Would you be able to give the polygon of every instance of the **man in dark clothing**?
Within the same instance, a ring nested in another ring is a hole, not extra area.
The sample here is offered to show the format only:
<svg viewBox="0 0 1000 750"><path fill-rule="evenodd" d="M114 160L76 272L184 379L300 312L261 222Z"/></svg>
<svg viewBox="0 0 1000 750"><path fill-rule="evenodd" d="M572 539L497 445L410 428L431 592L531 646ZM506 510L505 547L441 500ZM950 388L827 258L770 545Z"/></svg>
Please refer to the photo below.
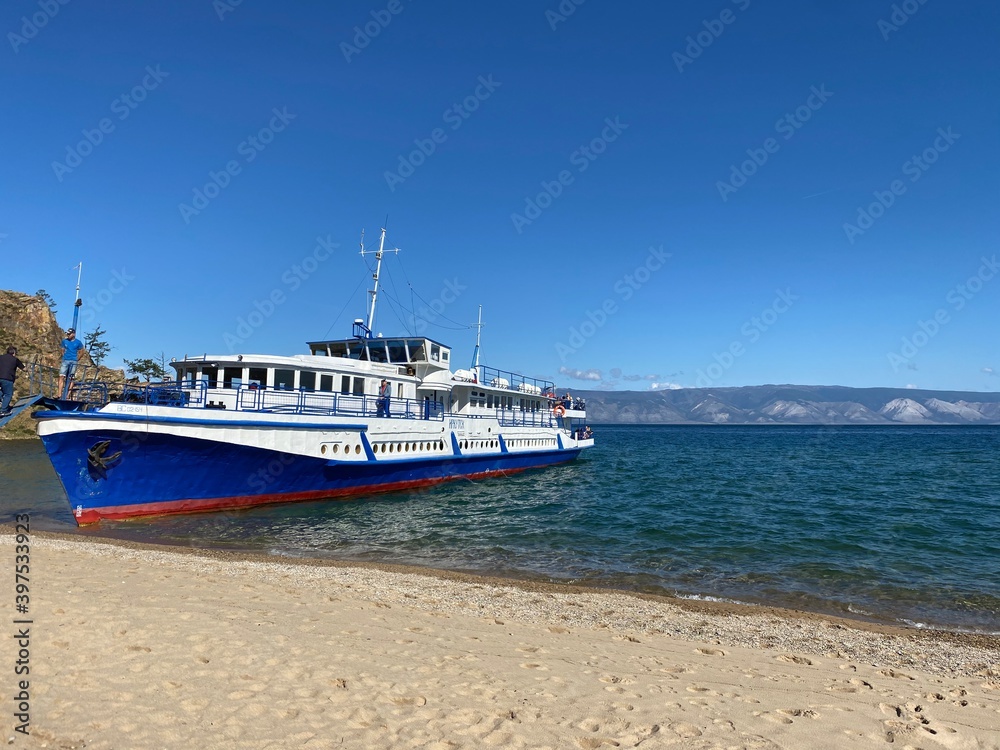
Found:
<svg viewBox="0 0 1000 750"><path fill-rule="evenodd" d="M17 351L15 347L9 346L4 355L0 355L0 397L0 416L4 416L10 412L10 404L14 391L14 381L18 369L24 369L24 364L16 357Z"/></svg>
<svg viewBox="0 0 1000 750"><path fill-rule="evenodd" d="M386 379L382 379L379 390L379 395L377 401L377 416L382 417L382 416L389 417L390 394L391 390L389 383Z"/></svg>

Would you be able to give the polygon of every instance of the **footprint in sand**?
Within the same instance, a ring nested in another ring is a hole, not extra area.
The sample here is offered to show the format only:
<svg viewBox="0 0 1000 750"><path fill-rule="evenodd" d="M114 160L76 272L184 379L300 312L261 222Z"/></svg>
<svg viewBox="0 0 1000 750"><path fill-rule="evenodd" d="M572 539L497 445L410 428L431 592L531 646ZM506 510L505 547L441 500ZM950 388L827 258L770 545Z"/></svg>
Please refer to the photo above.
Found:
<svg viewBox="0 0 1000 750"><path fill-rule="evenodd" d="M805 665L811 665L814 663L806 657L789 654L776 656L776 660L784 662Z"/></svg>
<svg viewBox="0 0 1000 750"><path fill-rule="evenodd" d="M683 722L669 723L668 728L678 736L684 739L689 739L701 736L702 732L699 728L691 724Z"/></svg>
<svg viewBox="0 0 1000 750"><path fill-rule="evenodd" d="M708 648L696 648L695 652L703 655L714 656L726 656L726 652L722 649Z"/></svg>
<svg viewBox="0 0 1000 750"><path fill-rule="evenodd" d="M543 671L548 671L548 668L543 665L536 663L530 662L520 664L520 667L526 669L537 669Z"/></svg>
<svg viewBox="0 0 1000 750"><path fill-rule="evenodd" d="M912 680L916 679L911 676L905 673L901 672L891 669L884 669L877 672L884 676L901 679Z"/></svg>

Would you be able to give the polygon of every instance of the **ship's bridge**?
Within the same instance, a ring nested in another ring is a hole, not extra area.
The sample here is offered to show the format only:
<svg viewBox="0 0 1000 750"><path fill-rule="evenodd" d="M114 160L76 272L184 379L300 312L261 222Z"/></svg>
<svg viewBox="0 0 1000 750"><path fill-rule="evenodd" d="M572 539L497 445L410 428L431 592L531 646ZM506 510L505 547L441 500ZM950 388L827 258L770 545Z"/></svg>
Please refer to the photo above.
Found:
<svg viewBox="0 0 1000 750"><path fill-rule="evenodd" d="M450 368L450 348L432 339L421 337L387 338L356 338L312 342L308 342L310 353L315 356L328 356L383 363L414 366L425 365L431 368L439 367L446 369Z"/></svg>

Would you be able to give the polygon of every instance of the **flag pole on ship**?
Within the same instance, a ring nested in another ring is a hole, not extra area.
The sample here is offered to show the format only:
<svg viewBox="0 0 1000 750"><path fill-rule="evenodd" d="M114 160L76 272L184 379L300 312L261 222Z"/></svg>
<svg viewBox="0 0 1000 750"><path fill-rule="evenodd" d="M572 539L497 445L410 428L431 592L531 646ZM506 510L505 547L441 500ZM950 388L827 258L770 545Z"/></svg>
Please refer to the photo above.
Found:
<svg viewBox="0 0 1000 750"><path fill-rule="evenodd" d="M76 331L78 324L80 307L82 306L82 301L80 296L80 292L82 272L82 261L74 268L79 271L76 285L74 309L72 328Z"/></svg>
<svg viewBox="0 0 1000 750"><path fill-rule="evenodd" d="M471 368L474 374L478 375L480 347L482 323L482 305L479 305L479 309L477 327L477 338Z"/></svg>

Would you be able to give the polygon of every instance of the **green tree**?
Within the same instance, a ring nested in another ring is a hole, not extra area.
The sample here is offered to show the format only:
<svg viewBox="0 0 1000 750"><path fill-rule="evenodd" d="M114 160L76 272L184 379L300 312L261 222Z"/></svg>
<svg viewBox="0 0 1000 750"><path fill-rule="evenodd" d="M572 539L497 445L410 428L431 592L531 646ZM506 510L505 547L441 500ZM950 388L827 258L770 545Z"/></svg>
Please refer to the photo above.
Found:
<svg viewBox="0 0 1000 750"><path fill-rule="evenodd" d="M57 313L55 300L43 289L39 289L35 296L40 298L50 309L54 316Z"/></svg>
<svg viewBox="0 0 1000 750"><path fill-rule="evenodd" d="M125 359L123 361L128 371L133 374L151 382L155 379L162 381L167 373L162 363L163 357L161 353L159 360L150 358L141 358L133 360Z"/></svg>
<svg viewBox="0 0 1000 750"><path fill-rule="evenodd" d="M100 367L113 347L105 341L104 337L107 332L98 325L94 330L84 335L84 345L95 365Z"/></svg>

